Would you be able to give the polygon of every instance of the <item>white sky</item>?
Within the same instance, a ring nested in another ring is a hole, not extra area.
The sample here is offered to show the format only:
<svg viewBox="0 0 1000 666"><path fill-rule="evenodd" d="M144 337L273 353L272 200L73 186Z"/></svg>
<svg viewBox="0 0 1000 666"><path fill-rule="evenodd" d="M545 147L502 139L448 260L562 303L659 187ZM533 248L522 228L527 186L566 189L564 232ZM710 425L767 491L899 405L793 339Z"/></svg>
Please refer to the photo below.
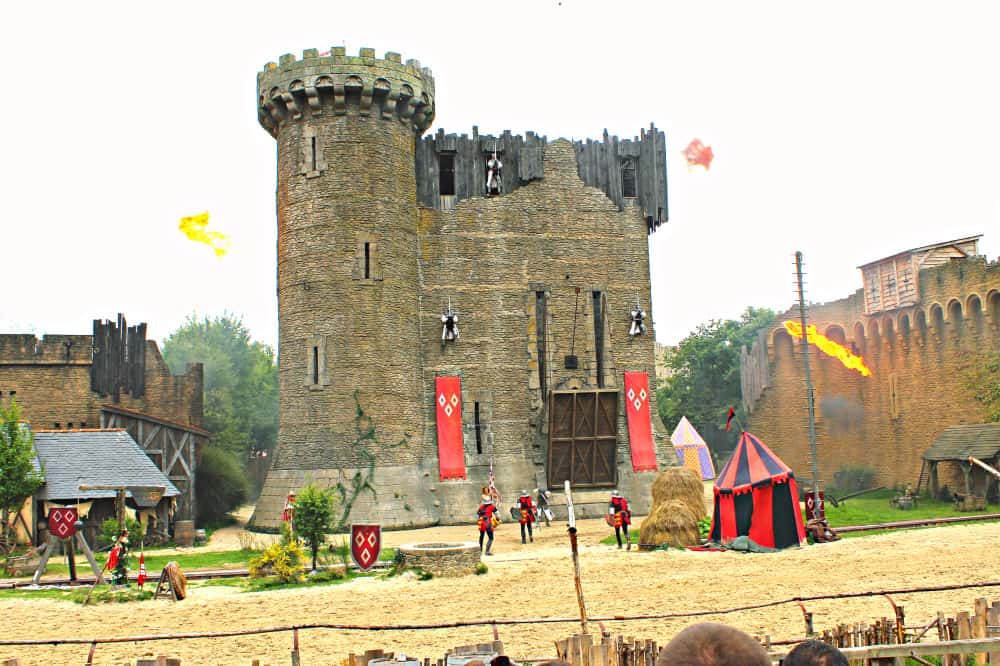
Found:
<svg viewBox="0 0 1000 666"><path fill-rule="evenodd" d="M558 0L422 2L112 2L56 2L5 6L0 36L6 94L0 115L3 121L0 332L89 333L91 319L125 313L131 323L149 322L149 337L162 340L190 315L240 314L256 339L276 344L274 172L275 142L256 122L255 74L280 54L336 45L398 52L433 69L437 86L437 127L453 132L535 131L551 139L633 135L652 121L667 133L670 222L651 237L654 318L658 340L671 345L708 319L736 317L747 304L783 309L794 301L792 253L805 252L811 301L843 298L861 285L857 265L912 247L983 232L982 253L1000 255L1000 92L997 87L1000 6L992 2L651 2ZM178 218L208 210L213 217L209 228L232 234L232 251L221 260L177 231ZM716 159L709 172L689 172L679 151L695 136L712 146Z"/></svg>

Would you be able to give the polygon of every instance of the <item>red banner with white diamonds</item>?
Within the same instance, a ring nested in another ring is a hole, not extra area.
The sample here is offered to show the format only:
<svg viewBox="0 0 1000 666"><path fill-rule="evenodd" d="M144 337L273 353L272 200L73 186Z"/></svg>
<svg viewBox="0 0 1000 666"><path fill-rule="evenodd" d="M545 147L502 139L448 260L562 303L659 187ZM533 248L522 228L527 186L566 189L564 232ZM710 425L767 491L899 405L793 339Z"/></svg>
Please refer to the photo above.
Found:
<svg viewBox="0 0 1000 666"><path fill-rule="evenodd" d="M435 385L436 389L435 394L440 480L467 479L464 461L463 436L461 414L461 379L457 376L437 376Z"/></svg>
<svg viewBox="0 0 1000 666"><path fill-rule="evenodd" d="M351 524L351 549L352 559L362 572L367 571L379 560L381 549L381 529L379 524Z"/></svg>
<svg viewBox="0 0 1000 666"><path fill-rule="evenodd" d="M656 462L655 451L652 435L649 401L649 389L647 372L624 372L624 379L626 410L632 462L634 471L658 471L658 466Z"/></svg>

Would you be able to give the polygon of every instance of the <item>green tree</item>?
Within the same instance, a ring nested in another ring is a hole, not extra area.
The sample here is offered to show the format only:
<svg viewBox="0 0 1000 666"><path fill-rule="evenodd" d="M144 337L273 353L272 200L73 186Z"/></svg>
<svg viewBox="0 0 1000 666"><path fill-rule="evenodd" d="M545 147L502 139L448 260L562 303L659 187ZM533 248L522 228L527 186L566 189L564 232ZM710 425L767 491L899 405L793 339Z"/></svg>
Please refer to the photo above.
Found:
<svg viewBox="0 0 1000 666"><path fill-rule="evenodd" d="M162 355L173 373L182 373L188 363L199 362L204 364L205 420L203 426L214 434L210 445L225 450L245 464L251 451L272 449L276 438L278 419L277 369L273 351L269 346L251 340L249 332L240 319L229 313L217 317L198 319L193 315L164 341Z"/></svg>
<svg viewBox="0 0 1000 666"><path fill-rule="evenodd" d="M203 451L201 460L197 468L195 491L197 502L197 521L203 525L219 525L225 523L227 514L249 499L250 490L246 474L232 454L209 445Z"/></svg>
<svg viewBox="0 0 1000 666"><path fill-rule="evenodd" d="M295 504L294 520L295 532L303 539L312 552L312 570L316 570L318 551L325 541L326 537L334 528L334 496L332 491L319 488L314 483L309 483L297 493Z"/></svg>
<svg viewBox="0 0 1000 666"><path fill-rule="evenodd" d="M44 478L34 469L33 462L35 455L33 444L33 436L29 428L20 422L21 408L13 397L8 407L0 406L0 508L2 515L2 527L0 527L0 544L12 543L14 537L10 536L9 514L20 510L25 500L44 484Z"/></svg>
<svg viewBox="0 0 1000 666"><path fill-rule="evenodd" d="M771 325L777 316L772 310L748 307L737 320L713 320L701 325L675 347L666 352L666 364L672 374L660 384L657 391L658 409L662 420L668 428L673 428L682 416L687 416L696 426L713 452L719 455L734 449L738 435L736 429L726 434L724 427L729 406L735 407L740 418L745 421L741 405L740 364L741 346L751 346L758 331Z"/></svg>

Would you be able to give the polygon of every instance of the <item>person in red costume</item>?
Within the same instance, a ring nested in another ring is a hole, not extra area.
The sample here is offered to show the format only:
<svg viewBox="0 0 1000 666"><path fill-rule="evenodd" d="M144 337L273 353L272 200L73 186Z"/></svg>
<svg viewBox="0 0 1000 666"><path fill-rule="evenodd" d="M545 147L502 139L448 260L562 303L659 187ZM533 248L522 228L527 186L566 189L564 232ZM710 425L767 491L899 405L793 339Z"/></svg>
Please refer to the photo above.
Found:
<svg viewBox="0 0 1000 666"><path fill-rule="evenodd" d="M480 549L482 553L483 547L484 537L488 535L488 541L486 544L485 555L492 555L491 549L494 539L494 524L496 508L492 499L487 497L483 499L482 503L479 507L477 513L478 517L479 539Z"/></svg>
<svg viewBox="0 0 1000 666"><path fill-rule="evenodd" d="M522 544L527 543L526 536L533 543L532 525L536 518L535 515L533 501L531 496L527 490L523 490L517 501L517 506L520 511L520 524Z"/></svg>
<svg viewBox="0 0 1000 666"><path fill-rule="evenodd" d="M631 520L631 516L628 504L627 499L620 494L618 490L613 490L611 494L611 498L609 506L609 513L612 517L619 550L622 548L622 534L624 533L625 540L627 544L627 549L630 550L631 546L628 530Z"/></svg>

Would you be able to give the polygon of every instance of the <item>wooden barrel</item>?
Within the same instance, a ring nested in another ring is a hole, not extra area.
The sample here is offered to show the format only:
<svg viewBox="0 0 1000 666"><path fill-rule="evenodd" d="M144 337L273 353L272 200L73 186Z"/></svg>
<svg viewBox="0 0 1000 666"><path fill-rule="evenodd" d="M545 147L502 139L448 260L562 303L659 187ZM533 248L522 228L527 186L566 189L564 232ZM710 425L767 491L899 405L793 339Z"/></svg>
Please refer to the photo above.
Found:
<svg viewBox="0 0 1000 666"><path fill-rule="evenodd" d="M194 521L190 520L177 520L174 524L174 542L179 546L192 546L194 542L195 532L194 525Z"/></svg>

